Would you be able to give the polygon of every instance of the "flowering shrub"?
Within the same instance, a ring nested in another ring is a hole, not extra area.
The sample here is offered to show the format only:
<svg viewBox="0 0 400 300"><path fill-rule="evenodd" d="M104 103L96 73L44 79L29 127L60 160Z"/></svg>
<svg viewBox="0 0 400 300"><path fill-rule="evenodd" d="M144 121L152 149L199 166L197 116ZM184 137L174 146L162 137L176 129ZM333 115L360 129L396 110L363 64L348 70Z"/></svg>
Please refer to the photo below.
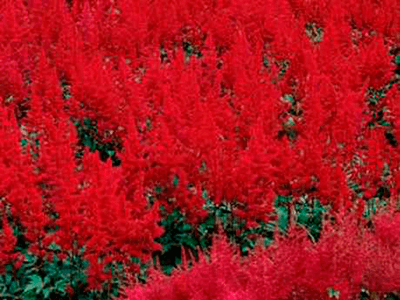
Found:
<svg viewBox="0 0 400 300"><path fill-rule="evenodd" d="M198 1L48 0L6 0L0 7L0 215L0 263L1 267L0 293L4 299L103 299L118 296L124 285L136 279L143 282L152 259L160 262L167 274L184 259L180 252L200 258L199 250L208 251L218 225L243 256L250 256L257 243L278 247L271 267L265 267L266 276L253 279L270 282L257 284L278 299L290 297L292 290L301 298L317 298L331 288L331 295L345 299L353 297L365 288L378 293L394 292L399 286L395 276L399 266L395 259L400 187L399 150L400 4L398 0L361 1L245 0ZM233 286L208 292L206 279L200 283L206 294L193 295L183 288L175 287L179 297L214 298L222 290L232 297L243 297L244 290L261 296L260 291L250 289L246 273L234 268L244 278L242 283L219 282ZM325 268L318 267L322 257L334 258ZM331 248L335 234L346 236ZM64 273L59 279L54 272L56 266ZM384 213L394 218L393 223L386 220ZM377 279L374 269L385 274ZM278 278L287 272L287 282ZM305 258L313 267L305 267ZM380 251L375 257L370 250Z"/></svg>

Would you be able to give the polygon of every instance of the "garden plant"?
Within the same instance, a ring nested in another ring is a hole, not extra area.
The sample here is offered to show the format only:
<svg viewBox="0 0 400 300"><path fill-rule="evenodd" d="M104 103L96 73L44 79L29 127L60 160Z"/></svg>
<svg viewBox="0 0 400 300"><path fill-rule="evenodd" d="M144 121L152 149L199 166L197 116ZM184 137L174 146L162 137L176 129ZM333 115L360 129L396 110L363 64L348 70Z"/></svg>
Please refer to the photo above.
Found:
<svg viewBox="0 0 400 300"><path fill-rule="evenodd" d="M1 0L0 9L0 299L121 300L179 300L400 299L400 0L11 0Z"/></svg>

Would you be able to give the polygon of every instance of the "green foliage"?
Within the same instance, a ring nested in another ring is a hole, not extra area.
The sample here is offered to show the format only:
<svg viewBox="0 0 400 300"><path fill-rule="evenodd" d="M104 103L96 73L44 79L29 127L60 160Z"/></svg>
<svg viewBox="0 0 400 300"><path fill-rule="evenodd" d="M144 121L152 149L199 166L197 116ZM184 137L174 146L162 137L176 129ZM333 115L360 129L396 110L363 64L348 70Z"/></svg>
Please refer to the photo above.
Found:
<svg viewBox="0 0 400 300"><path fill-rule="evenodd" d="M246 221L234 216L232 209L233 210L235 203L232 204L223 202L219 205L217 205L208 198L206 191L203 192L203 197L206 201L206 205L203 207L207 209L209 214L204 223L202 223L198 226L200 234L200 243L203 248L208 248L211 244L211 235L217 229L216 224L217 222L221 224L224 233L226 234L230 241L239 246L240 251L243 256L248 255L255 247L257 238L264 238L264 245L267 246L272 242L275 225L272 221L268 223L261 221L258 222L258 226L251 228L247 228Z"/></svg>
<svg viewBox="0 0 400 300"><path fill-rule="evenodd" d="M377 190L376 194L372 197L371 198L366 200L366 203L363 215L364 218L371 219L378 211L382 211L387 205L387 201L386 201L390 196L390 190L387 186L382 186L377 189Z"/></svg>
<svg viewBox="0 0 400 300"><path fill-rule="evenodd" d="M339 299L340 295L340 294L341 293L333 288L329 288L327 292L329 297L331 298L335 298Z"/></svg>
<svg viewBox="0 0 400 300"><path fill-rule="evenodd" d="M262 237L264 241L265 248L271 244L273 240L273 236L275 228L275 224L272 222L259 222L257 227L245 229L240 232L236 239L236 242L240 247L241 254L244 256L248 255L254 248L256 244L255 237ZM243 225L246 223L242 223Z"/></svg>
<svg viewBox="0 0 400 300"><path fill-rule="evenodd" d="M61 81L62 97L65 100L67 100L72 97L70 89L71 87L65 79L64 79L62 80Z"/></svg>
<svg viewBox="0 0 400 300"><path fill-rule="evenodd" d="M178 186L179 182L179 177L175 175L173 178L173 179L172 183L175 188Z"/></svg>
<svg viewBox="0 0 400 300"><path fill-rule="evenodd" d="M306 27L306 33L309 39L314 43L319 43L322 41L324 33L323 30L323 28L319 27L317 27L317 24L313 23L307 23L305 27Z"/></svg>
<svg viewBox="0 0 400 300"><path fill-rule="evenodd" d="M113 166L118 166L121 164L121 160L116 156L117 150L121 150L122 146L118 140L113 140L109 142L104 142L98 131L96 122L89 119L90 118L85 118L82 123L79 121L75 122L78 134L79 142L80 145L88 148L90 152L98 151L101 161L106 162L108 158L111 158ZM79 158L83 156L84 152L84 148L75 155Z"/></svg>
<svg viewBox="0 0 400 300"><path fill-rule="evenodd" d="M155 253L154 257L158 257L165 273L169 274L175 266L181 263L181 247L184 247L190 250L197 255L196 247L199 243L194 234L194 230L193 226L185 221L185 216L176 207L171 214L166 214L165 218L161 220L160 224L165 230L164 235L154 240L163 246L163 253Z"/></svg>
<svg viewBox="0 0 400 300"><path fill-rule="evenodd" d="M223 202L217 206L208 196L207 192L203 191L202 196L205 201L204 209L208 210L208 216L194 228L194 226L186 222L185 216L176 207L171 214L166 214L160 224L165 230L164 234L155 241L163 245L163 252L154 255L154 261L157 256L166 274L170 274L174 267L181 263L181 251L182 247L191 251L197 259L197 246L204 250L210 249L212 238L218 228L217 224L219 223L223 231L231 242L239 246L240 251L242 255L248 255L255 247L257 240L264 239L264 245L268 246L273 242L275 229L278 228L281 234L286 234L289 224L291 213L295 216L296 225L303 227L307 232L310 238L315 242L319 239L322 228L322 222L324 214L328 211L327 207L322 206L318 200L314 200L310 202L304 200L299 202L293 203L292 197L278 196L275 202L275 212L277 217L276 221L266 222L258 221L256 226L249 228L246 225L246 221L236 217L233 213L234 203L227 203Z"/></svg>
<svg viewBox="0 0 400 300"><path fill-rule="evenodd" d="M26 138L22 138L24 139L21 139L21 145L22 147L26 147L28 143L27 139Z"/></svg>
<svg viewBox="0 0 400 300"><path fill-rule="evenodd" d="M295 211L297 216L296 221L298 225L305 227L310 238L314 241L319 241L320 235L322 228L322 222L324 214L328 211L328 208L322 206L319 200L315 200L311 203L304 201L301 203L295 203Z"/></svg>
<svg viewBox="0 0 400 300"><path fill-rule="evenodd" d="M382 89L378 90L372 89L374 88L369 88L368 93L368 97L367 99L369 104L372 105L377 105L380 99L386 96L384 90Z"/></svg>
<svg viewBox="0 0 400 300"><path fill-rule="evenodd" d="M395 56L395 64L400 65L400 55L396 55L398 56Z"/></svg>
<svg viewBox="0 0 400 300"><path fill-rule="evenodd" d="M187 41L183 41L182 43L182 47L184 51L185 55L185 61L190 61L188 60L192 57L190 56L196 56L194 57L199 58L203 56L197 45L193 45L189 42Z"/></svg>
<svg viewBox="0 0 400 300"><path fill-rule="evenodd" d="M147 272L150 266L151 266L151 262L143 263L140 259L136 257L132 257L131 259L133 263L139 265L139 273L135 274L135 276L138 280L141 283L145 283L148 277L148 273ZM153 262L154 264L156 263L154 262Z"/></svg>
<svg viewBox="0 0 400 300"><path fill-rule="evenodd" d="M289 224L290 214L290 205L292 202L292 198L279 195L275 201L275 208L278 220L277 219L279 231L284 234L287 232Z"/></svg>
<svg viewBox="0 0 400 300"><path fill-rule="evenodd" d="M385 131L384 135L390 145L394 147L398 147L398 142L395 137L392 131L393 129L393 125L391 121L385 118L387 114L387 108L381 105L382 101L380 100L387 96L388 91L393 87L394 82L391 82L379 89L375 89L371 87L368 89L367 98L367 102L370 108L371 114L371 119L367 125L370 129L377 127L384 127Z"/></svg>
<svg viewBox="0 0 400 300"><path fill-rule="evenodd" d="M92 291L88 290L87 273L89 262L83 258L83 252L75 255L69 252L63 252L57 244L51 244L47 252L52 255L41 258L35 256L31 253L24 249L17 250L23 259L22 264L17 269L14 264L9 264L5 266L5 271L0 276L0 291L1 299L9 300L14 299L34 299L38 300L53 299L67 300L68 299L85 299L89 300L102 299L111 299L111 295L116 297L119 296L124 277L122 273L122 265L117 263L106 266L111 269L112 278L110 284L105 283L101 290ZM60 257L61 253L66 257L62 259Z"/></svg>
<svg viewBox="0 0 400 300"><path fill-rule="evenodd" d="M264 54L263 61L263 65L266 69L267 68L270 66L270 63L267 56L265 55Z"/></svg>
<svg viewBox="0 0 400 300"><path fill-rule="evenodd" d="M319 200L315 199L311 201L307 201L303 196L299 200L294 203L292 197L278 196L275 202L275 208L278 220L277 220L279 232L285 235L288 229L291 215L292 213L294 216L294 220L298 226L303 227L306 231L311 240L315 242L319 240L322 227L323 215L328 212L328 208L323 206L322 205Z"/></svg>
<svg viewBox="0 0 400 300"><path fill-rule="evenodd" d="M73 286L86 278L77 276L76 271L73 267L70 259L61 260L54 256L53 262L41 259L25 251L21 251L24 256L24 260L21 266L17 271L12 264L6 265L6 273L0 277L0 285L2 289L0 293L4 299L68 299L66 292L67 285Z"/></svg>
<svg viewBox="0 0 400 300"><path fill-rule="evenodd" d="M39 133L34 131L30 132L22 125L21 126L21 131L24 132L23 137L20 142L22 149L25 152L28 148L30 153L33 160L37 159L39 155L40 151L40 144Z"/></svg>

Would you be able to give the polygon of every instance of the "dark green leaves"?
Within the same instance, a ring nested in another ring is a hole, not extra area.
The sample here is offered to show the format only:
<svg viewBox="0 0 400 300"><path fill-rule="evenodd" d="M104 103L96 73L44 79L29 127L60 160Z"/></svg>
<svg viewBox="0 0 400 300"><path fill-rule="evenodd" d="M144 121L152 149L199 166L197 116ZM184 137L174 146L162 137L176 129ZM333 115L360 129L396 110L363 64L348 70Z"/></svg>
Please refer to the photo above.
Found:
<svg viewBox="0 0 400 300"><path fill-rule="evenodd" d="M309 236L313 241L317 241L320 237L320 234L322 229L322 225L323 215L329 210L322 206L318 200L313 200L311 204L307 202L300 203L295 205L295 209L297 217L297 224L305 227Z"/></svg>
<svg viewBox="0 0 400 300"><path fill-rule="evenodd" d="M86 117L83 121L79 121L75 122L77 130L80 145L88 148L90 152L99 151L99 156L101 161L105 162L110 158L111 158L113 166L118 166L121 164L121 160L116 156L117 150L121 150L122 146L120 141L116 139L111 139L111 141L104 141L104 138L98 131L96 122ZM76 155L78 159L83 156L85 150L80 150Z"/></svg>
<svg viewBox="0 0 400 300"><path fill-rule="evenodd" d="M306 33L309 39L314 43L319 43L322 41L324 32L322 28L317 26L315 23L307 23L305 27L306 27Z"/></svg>
<svg viewBox="0 0 400 300"><path fill-rule="evenodd" d="M185 221L185 217L178 209L174 209L172 213L167 215L160 223L160 224L165 230L164 235L154 240L163 245L163 253L156 254L159 258L164 270L168 275L181 259L181 247L184 247L194 252L196 247L199 243L194 234L194 229L191 224L190 224Z"/></svg>
<svg viewBox="0 0 400 300"><path fill-rule="evenodd" d="M36 275L32 275L28 277L27 278L29 282L25 287L23 293L24 295L32 293L37 294L41 292L43 287L43 284L42 279L40 276Z"/></svg>
<svg viewBox="0 0 400 300"><path fill-rule="evenodd" d="M289 207L292 201L292 197L278 196L275 202L275 208L278 219L278 227L280 232L282 233L286 233L289 225L290 211Z"/></svg>
<svg viewBox="0 0 400 300"><path fill-rule="evenodd" d="M313 241L317 241L319 239L322 228L322 222L324 214L328 211L328 208L321 205L320 201L318 200L307 201L303 198L295 203L292 203L292 198L290 197L278 196L275 202L275 206L276 212L278 219L278 228L281 233L286 233L288 229L290 217L291 214L294 214L297 225L304 227L307 232L309 236Z"/></svg>
<svg viewBox="0 0 400 300"><path fill-rule="evenodd" d="M289 208L285 206L279 206L275 208L278 216L278 226L281 233L286 233L288 229L289 221Z"/></svg>

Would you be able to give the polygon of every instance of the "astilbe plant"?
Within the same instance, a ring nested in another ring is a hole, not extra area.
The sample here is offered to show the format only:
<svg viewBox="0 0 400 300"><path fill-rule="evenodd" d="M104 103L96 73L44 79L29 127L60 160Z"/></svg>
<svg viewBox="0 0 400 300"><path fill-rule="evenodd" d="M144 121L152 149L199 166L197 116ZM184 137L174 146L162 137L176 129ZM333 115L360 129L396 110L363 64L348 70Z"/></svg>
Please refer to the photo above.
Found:
<svg viewBox="0 0 400 300"><path fill-rule="evenodd" d="M26 251L45 260L52 256L54 244L60 246L60 258L79 256L89 261L89 288L100 288L112 279L109 264L123 264L126 271L139 271L132 257L145 261L162 248L153 240L163 235L161 218L178 211L193 230L205 231L203 225L213 217L208 206L213 205L215 209L227 208L229 219L243 225L241 229L222 226L237 236L262 224L276 224L280 232L275 234L277 250L272 251L271 265L262 265L265 270L259 284L272 298L315 297L330 288L340 291L340 298L352 298L364 285L380 294L399 288L395 277L396 263L383 250L395 251L396 226L382 218L374 220L373 214L390 206L393 215L397 208L399 188L399 123L398 92L399 4L397 0L371 1L301 1L297 0L265 1L131 1L26 1L6 1L0 8L0 171L4 179L0 184L0 198L2 259L12 263L16 252ZM252 281L223 257L222 274L240 273L244 281L220 282L221 290L212 290L200 281L202 293L189 296L201 299L231 297L261 297L261 291L248 288ZM296 209L314 207L317 203L334 215L355 215L332 225L335 229L323 228L320 216L314 218L318 224L308 224ZM295 228L297 223L315 228L305 238L286 229ZM334 258L333 264L321 269L318 265L326 257ZM385 271L383 278L375 278L374 268ZM189 290L180 287L180 297L188 297ZM203 274L217 274L204 266ZM279 279L287 271L288 284ZM277 240L282 233L290 239ZM374 259L371 248L380 253Z"/></svg>

